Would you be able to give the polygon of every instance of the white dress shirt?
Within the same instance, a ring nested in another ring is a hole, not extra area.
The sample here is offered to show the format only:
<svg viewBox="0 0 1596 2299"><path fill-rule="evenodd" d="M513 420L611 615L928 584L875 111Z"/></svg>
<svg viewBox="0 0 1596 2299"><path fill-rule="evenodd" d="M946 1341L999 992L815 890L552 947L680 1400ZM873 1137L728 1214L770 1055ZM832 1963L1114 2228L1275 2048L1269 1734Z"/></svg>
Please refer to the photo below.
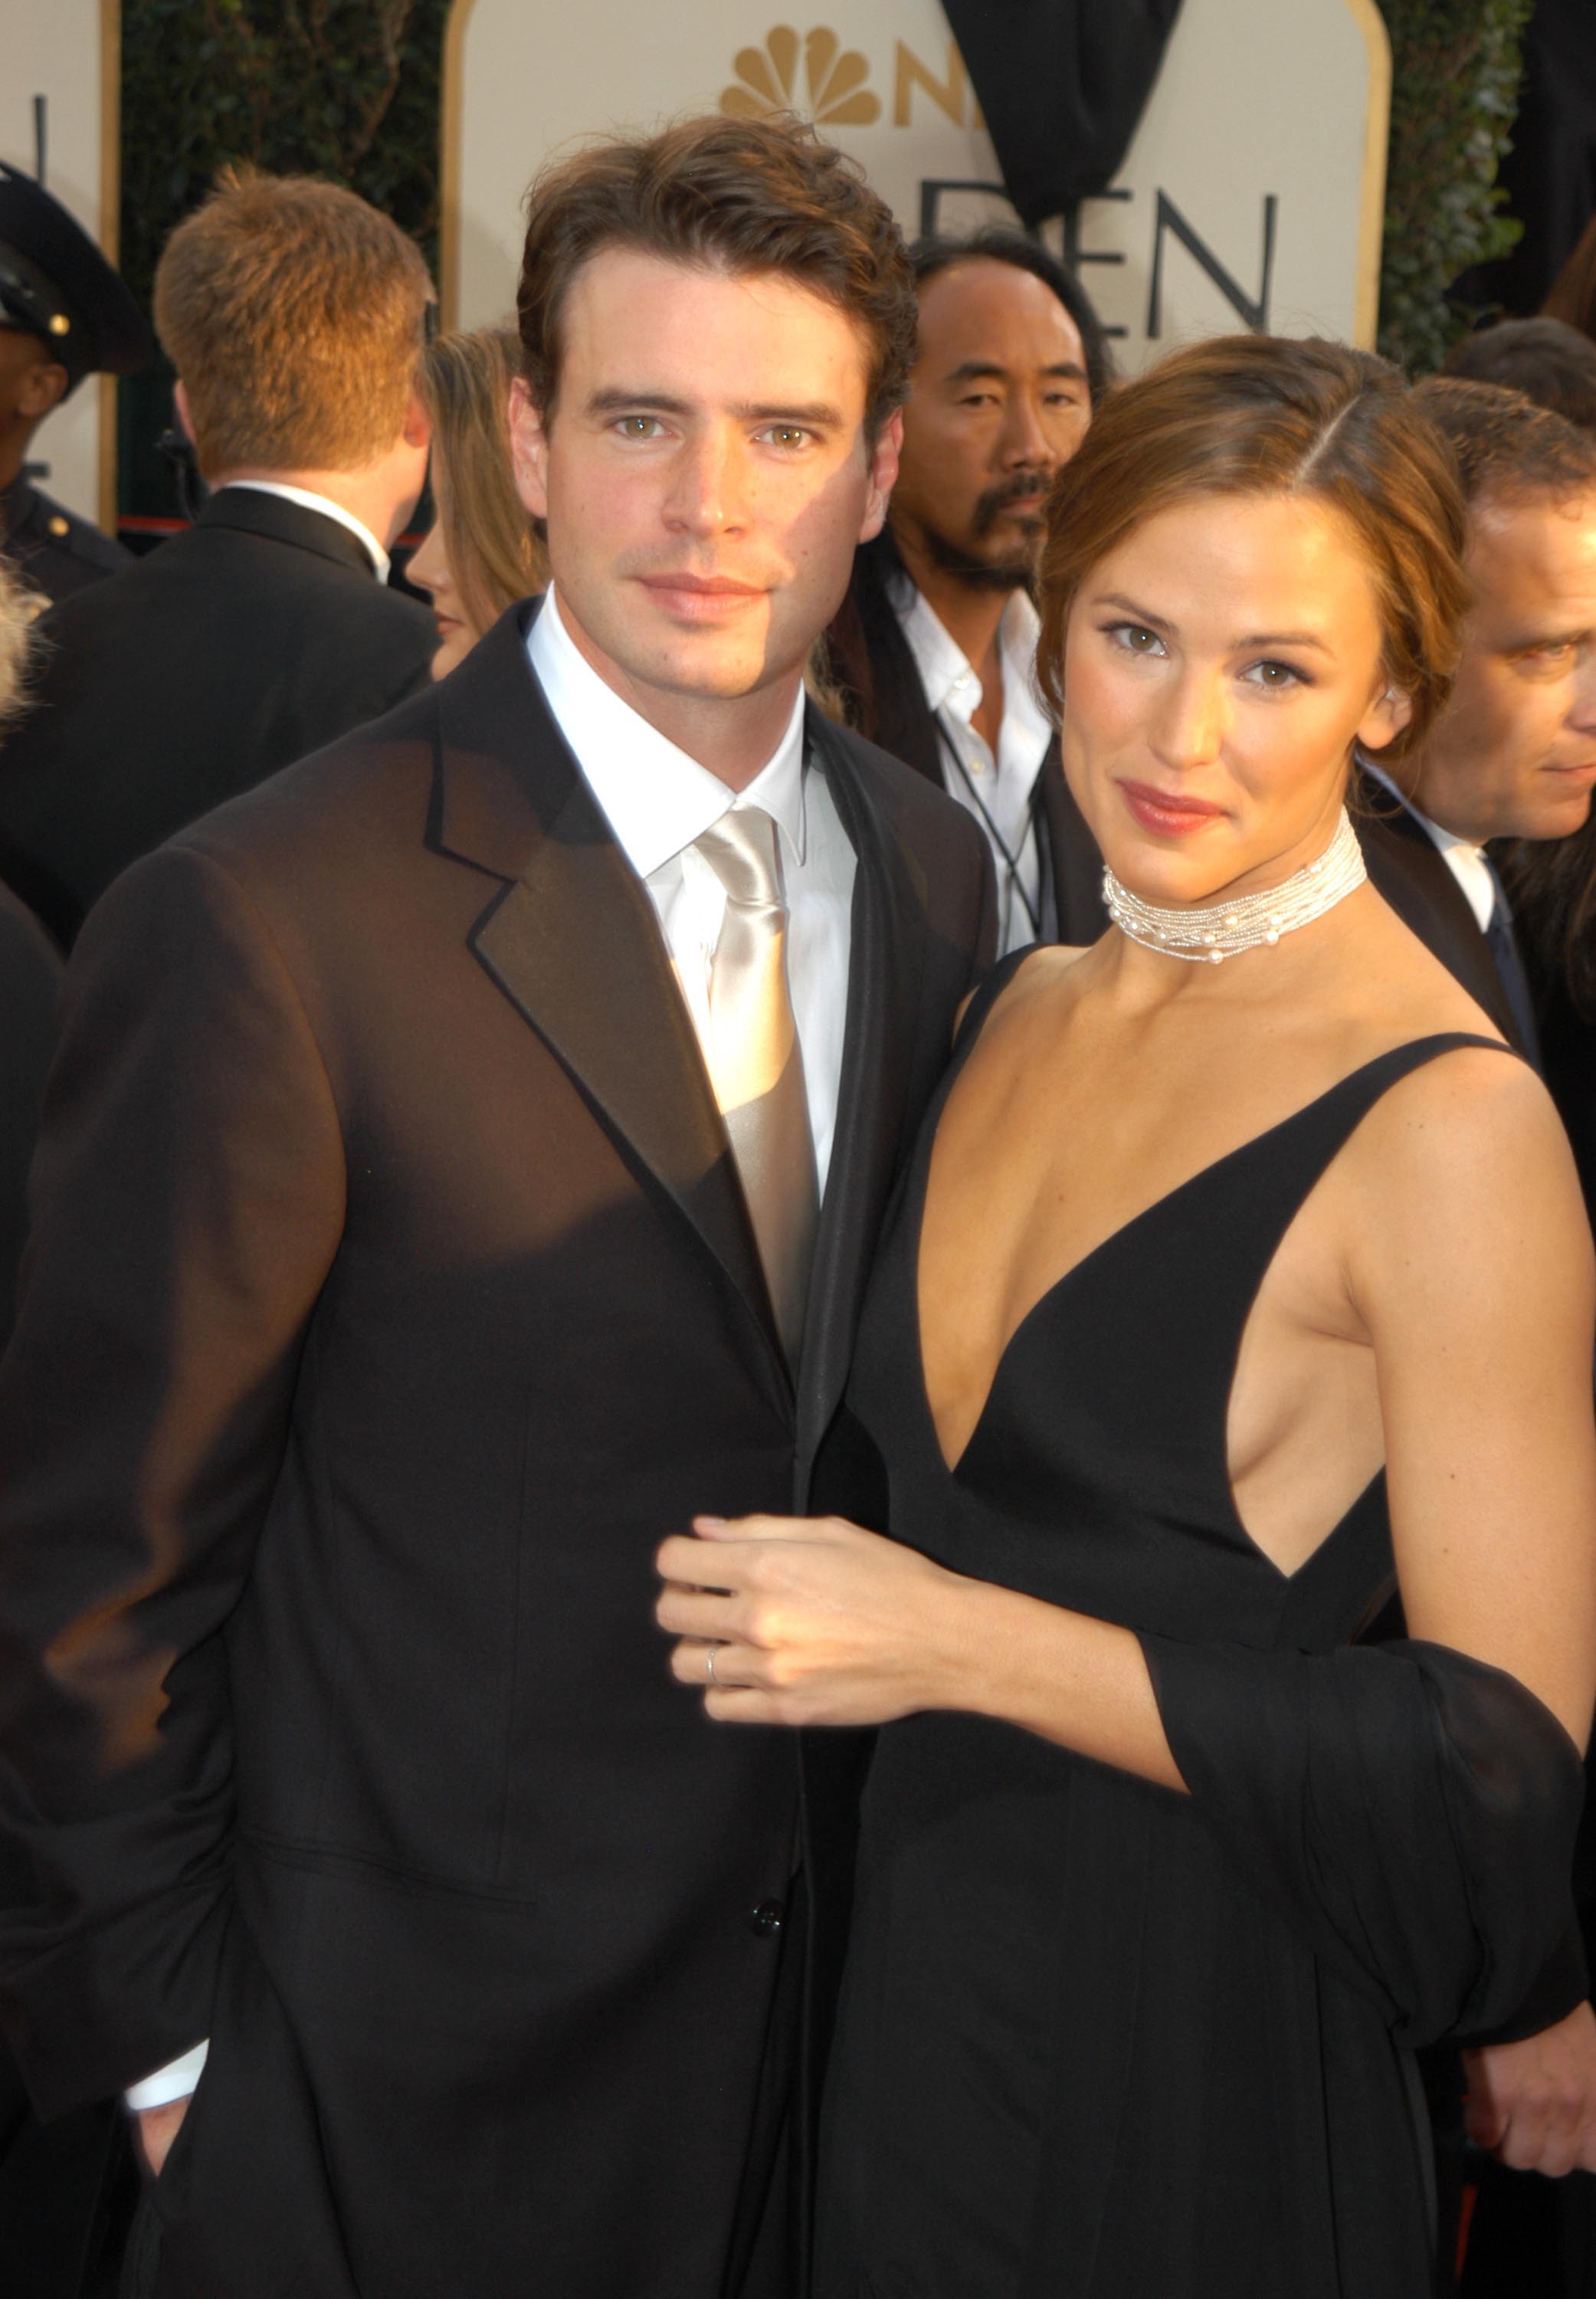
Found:
<svg viewBox="0 0 1596 2299"><path fill-rule="evenodd" d="M369 558L378 582L387 584L391 569L390 555L366 524L339 503L316 492L285 483L251 479L230 480L219 493L236 488L273 495L318 512L344 527L355 536Z"/></svg>
<svg viewBox="0 0 1596 2299"><path fill-rule="evenodd" d="M945 788L980 824L992 851L1000 896L1000 956L1038 939L1026 904L1041 917L1043 874L1031 799L1053 733L1035 682L1035 662L1039 624L1036 609L1024 591L1013 592L1004 609L997 636L1003 685L1003 708L996 754L972 722L984 698L981 680L919 589L906 577L892 581L889 594L943 735L942 769Z"/></svg>
<svg viewBox="0 0 1596 2299"><path fill-rule="evenodd" d="M738 794L651 726L609 687L576 648L561 618L551 588L527 638L528 655L553 716L628 861L649 892L695 1032L708 1058L710 967L724 913L724 887L691 842L736 806L761 807L778 823L778 846L789 917L786 943L789 986L801 1051L819 1186L824 1191L836 1125L851 946L851 903L856 859L823 772L806 768L803 754L804 696L800 687L778 747L754 781Z"/></svg>
<svg viewBox="0 0 1596 2299"><path fill-rule="evenodd" d="M787 954L790 991L801 1050L819 1187L823 1194L836 1128L851 949L851 904L856 858L823 773L806 768L803 754L804 695L801 687L776 751L746 791L737 794L640 718L593 670L568 636L550 588L527 642L528 657L555 719L624 853L649 894L695 1033L709 1058L709 971L724 913L724 886L691 842L735 806L758 806L774 818L788 914ZM127 2105L136 2111L163 2105L193 2094L209 2048L203 2042L127 2091ZM274 490L317 504L300 491Z"/></svg>
<svg viewBox="0 0 1596 2299"><path fill-rule="evenodd" d="M1501 889L1482 846L1457 836L1426 817L1386 774L1370 760L1359 756L1363 769L1396 798L1422 826L1442 855L1469 906L1483 934L1486 933ZM1506 897L1502 895L1503 909L1507 910Z"/></svg>

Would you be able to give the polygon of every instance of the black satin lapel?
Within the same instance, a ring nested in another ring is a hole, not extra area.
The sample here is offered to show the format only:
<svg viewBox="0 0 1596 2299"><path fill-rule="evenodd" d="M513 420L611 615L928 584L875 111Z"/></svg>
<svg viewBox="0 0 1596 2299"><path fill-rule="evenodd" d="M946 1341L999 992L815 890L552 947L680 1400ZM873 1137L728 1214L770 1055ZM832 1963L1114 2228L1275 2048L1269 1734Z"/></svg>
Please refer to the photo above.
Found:
<svg viewBox="0 0 1596 2299"><path fill-rule="evenodd" d="M899 1151L914 1028L924 931L924 889L878 808L866 776L818 713L810 710L810 741L856 856L848 1004L837 1125L817 1242L799 1385L799 1457L810 1459L835 1410L847 1379L861 1299Z"/></svg>
<svg viewBox="0 0 1596 2299"><path fill-rule="evenodd" d="M478 920L469 940L483 967L564 1064L613 1129L676 1203L748 1303L783 1386L787 1377L761 1266L728 1143L652 908L581 776L574 774L566 800L517 878Z"/></svg>

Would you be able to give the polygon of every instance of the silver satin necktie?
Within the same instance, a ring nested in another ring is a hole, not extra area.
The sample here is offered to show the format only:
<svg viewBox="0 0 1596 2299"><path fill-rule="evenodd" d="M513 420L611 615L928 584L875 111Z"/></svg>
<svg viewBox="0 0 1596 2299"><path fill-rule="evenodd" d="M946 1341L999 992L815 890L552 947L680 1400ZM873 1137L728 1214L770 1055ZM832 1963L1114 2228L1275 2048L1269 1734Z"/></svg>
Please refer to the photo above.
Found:
<svg viewBox="0 0 1596 2299"><path fill-rule="evenodd" d="M710 1073L742 1185L781 1339L791 1365L797 1363L818 1216L818 1185L802 1062L787 978L785 909L778 871L776 823L763 809L734 808L695 842L696 850L715 872L725 891L725 911L709 975Z"/></svg>

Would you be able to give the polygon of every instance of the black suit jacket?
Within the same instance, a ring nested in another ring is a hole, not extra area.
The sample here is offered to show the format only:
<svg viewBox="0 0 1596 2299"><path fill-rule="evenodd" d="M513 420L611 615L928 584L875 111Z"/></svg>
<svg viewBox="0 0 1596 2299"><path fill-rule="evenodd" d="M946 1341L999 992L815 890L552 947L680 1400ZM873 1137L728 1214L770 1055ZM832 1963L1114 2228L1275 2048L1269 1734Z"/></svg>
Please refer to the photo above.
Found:
<svg viewBox="0 0 1596 2299"><path fill-rule="evenodd" d="M0 492L0 552L12 563L25 588L54 603L113 573L133 567L134 556L115 541L21 476Z"/></svg>
<svg viewBox="0 0 1596 2299"><path fill-rule="evenodd" d="M89 919L74 959L36 1175L36 1224L20 1323L0 1379L0 1997L35 2097L49 2111L120 2087L208 2034L211 2059L153 2198L165 2227L162 2299L408 2299L455 2291L474 2299L714 2299L728 2279L770 2131L755 2128L794 1855L797 1736L713 1726L670 1674L653 1614L657 1544L696 1513L790 1509L841 1394L871 1241L993 936L992 877L976 826L890 759L815 720L811 748L858 855L841 1104L796 1397L781 1353L728 1144L650 906L551 722L525 660L521 608L437 688L206 819L128 873Z"/></svg>
<svg viewBox="0 0 1596 2299"><path fill-rule="evenodd" d="M336 521L304 506L243 488L223 488L194 525L138 561L63 601L39 621L32 709L10 735L0 760L0 875L68 945L88 908L126 866L223 801L390 708L426 683L437 638L426 610L377 584L360 540Z"/></svg>
<svg viewBox="0 0 1596 2299"><path fill-rule="evenodd" d="M832 631L829 668L852 722L939 789L946 788L944 756L934 712L928 702L916 661L887 593L887 572L893 558L884 538L856 554L854 581ZM1088 946L1108 928L1102 896L1103 857L1065 782L1056 735L1050 743L1033 792L1032 806L1056 910L1058 940L1065 944Z"/></svg>
<svg viewBox="0 0 1596 2299"><path fill-rule="evenodd" d="M1353 791L1353 819L1371 882L1409 927L1450 970L1515 1049L1525 1050L1486 939L1453 874L1421 822L1385 785L1359 770Z"/></svg>

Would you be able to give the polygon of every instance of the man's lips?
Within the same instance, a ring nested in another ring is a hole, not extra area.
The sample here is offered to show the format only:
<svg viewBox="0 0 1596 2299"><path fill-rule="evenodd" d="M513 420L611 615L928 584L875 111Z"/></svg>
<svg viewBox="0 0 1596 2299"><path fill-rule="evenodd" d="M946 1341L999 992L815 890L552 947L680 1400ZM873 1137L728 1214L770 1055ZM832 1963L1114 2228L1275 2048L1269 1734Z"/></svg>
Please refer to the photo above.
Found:
<svg viewBox="0 0 1596 2299"><path fill-rule="evenodd" d="M713 624L764 602L769 594L764 587L723 577L703 577L685 572L641 576L636 579L655 602L678 621Z"/></svg>
<svg viewBox="0 0 1596 2299"><path fill-rule="evenodd" d="M1177 793L1128 779L1118 785L1132 817L1145 828L1170 835L1193 832L1222 817L1223 808L1189 794Z"/></svg>
<svg viewBox="0 0 1596 2299"><path fill-rule="evenodd" d="M664 573L638 577L646 588L710 597L757 597L764 595L762 587L727 577L706 577L686 573Z"/></svg>

